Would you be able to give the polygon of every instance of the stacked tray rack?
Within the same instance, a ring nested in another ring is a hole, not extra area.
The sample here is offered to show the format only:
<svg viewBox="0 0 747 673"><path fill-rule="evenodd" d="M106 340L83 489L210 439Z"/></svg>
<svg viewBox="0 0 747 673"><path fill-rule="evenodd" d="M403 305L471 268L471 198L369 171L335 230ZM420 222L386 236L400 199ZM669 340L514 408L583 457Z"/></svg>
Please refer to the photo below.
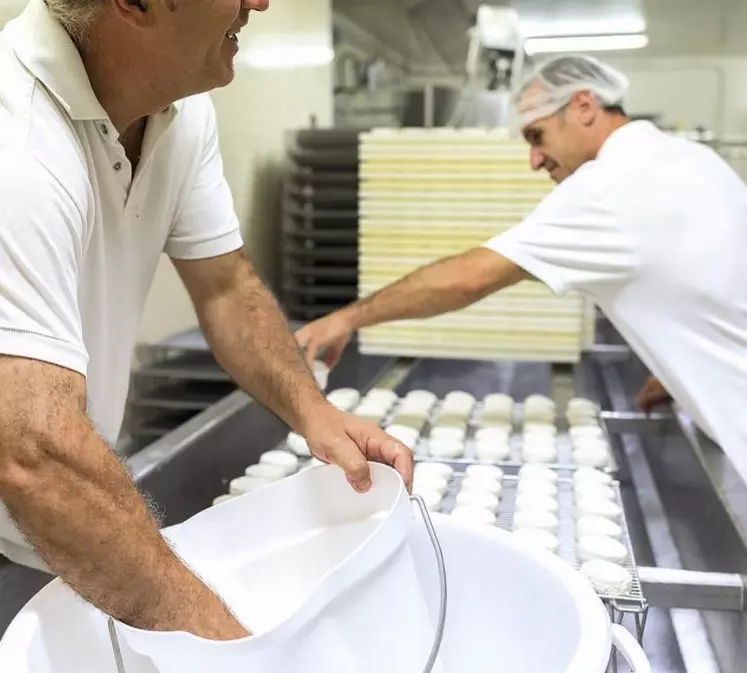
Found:
<svg viewBox="0 0 747 673"><path fill-rule="evenodd" d="M297 131L288 137L288 165L284 183L282 205L283 222L282 245L283 272L282 283L284 307L291 318L302 321L316 319L345 305L357 298L358 276L358 131L316 129Z"/></svg>
<svg viewBox="0 0 747 673"><path fill-rule="evenodd" d="M360 269L359 296L364 297L427 263L477 247L521 222L554 188L550 180L529 168L526 144L511 138L503 129L378 129L360 135ZM573 292L558 298L541 283L521 283L456 312L423 320L405 320L364 328L360 334L360 351L367 354L570 363L578 362L584 348L593 342L594 305Z"/></svg>
<svg viewBox="0 0 747 673"><path fill-rule="evenodd" d="M137 364L131 372L131 381L122 433L116 449L121 455L132 455L174 430L199 413L207 409L237 389L236 385L216 361L200 331L195 329L172 335L159 342L137 344L135 360Z"/></svg>

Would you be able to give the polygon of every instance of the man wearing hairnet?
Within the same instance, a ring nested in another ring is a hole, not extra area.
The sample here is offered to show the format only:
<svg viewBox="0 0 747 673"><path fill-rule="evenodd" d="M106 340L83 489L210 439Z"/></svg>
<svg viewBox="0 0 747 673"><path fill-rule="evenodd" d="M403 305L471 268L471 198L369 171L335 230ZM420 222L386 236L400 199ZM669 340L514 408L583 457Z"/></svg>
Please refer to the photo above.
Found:
<svg viewBox="0 0 747 673"><path fill-rule="evenodd" d="M528 279L540 280L558 294L574 289L592 297L655 376L640 393L638 402L646 411L672 395L699 426L721 445L747 481L747 416L743 409L747 394L747 187L714 152L703 146L665 134L647 121L631 121L621 107L628 80L613 68L586 56L567 56L547 62L529 76L514 98L516 120L529 146L532 169L546 170L558 186L523 222L479 247L418 269L397 282L302 329L296 336L310 357L325 348L328 362L335 363L354 330L388 321L429 317L461 309L503 288Z"/></svg>

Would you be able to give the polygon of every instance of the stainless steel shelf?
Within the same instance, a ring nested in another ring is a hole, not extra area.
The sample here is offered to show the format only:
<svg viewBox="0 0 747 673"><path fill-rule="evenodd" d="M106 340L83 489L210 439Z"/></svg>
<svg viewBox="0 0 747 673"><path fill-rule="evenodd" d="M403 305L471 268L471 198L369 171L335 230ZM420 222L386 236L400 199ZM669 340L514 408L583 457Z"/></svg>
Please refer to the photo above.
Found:
<svg viewBox="0 0 747 673"><path fill-rule="evenodd" d="M358 273L358 131L304 130L288 136L288 170L284 184L282 204L283 216L283 305L290 316L307 320L319 317L342 307L357 297ZM328 273L320 269L319 277L314 273L324 262L333 263L347 273L337 276L339 288L325 287L321 280L329 278ZM304 266L306 270L302 276L297 273L297 266Z"/></svg>
<svg viewBox="0 0 747 673"><path fill-rule="evenodd" d="M189 354L150 364L137 369L132 372L133 379L161 379L183 381L229 382L231 380L228 374L212 360L193 356Z"/></svg>
<svg viewBox="0 0 747 673"><path fill-rule="evenodd" d="M236 390L232 383L218 383L203 381L198 382L188 381L164 386L159 386L149 392L140 394L136 391L130 398L129 403L133 408L163 410L201 411L210 407L218 400Z"/></svg>

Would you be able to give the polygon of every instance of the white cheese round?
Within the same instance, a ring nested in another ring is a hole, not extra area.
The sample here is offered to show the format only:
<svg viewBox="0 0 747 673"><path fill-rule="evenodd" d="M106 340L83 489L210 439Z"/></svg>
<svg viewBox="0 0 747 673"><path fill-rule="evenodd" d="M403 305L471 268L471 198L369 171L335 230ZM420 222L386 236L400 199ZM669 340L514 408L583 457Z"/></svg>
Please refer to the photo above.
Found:
<svg viewBox="0 0 747 673"><path fill-rule="evenodd" d="M600 559L619 564L623 564L627 558L628 554L627 548L620 541L610 537L590 535L586 535L578 539L578 553L579 559L583 562L596 559Z"/></svg>
<svg viewBox="0 0 747 673"><path fill-rule="evenodd" d="M596 591L603 596L624 596L628 594L632 587L633 579L631 573L625 568L615 563L599 559L595 559L583 563L580 570L589 580Z"/></svg>
<svg viewBox="0 0 747 673"><path fill-rule="evenodd" d="M283 468L286 472L287 475L292 474L298 470L299 464L299 460L297 456L289 451L277 450L272 450L261 454L259 461L260 464L268 464L277 466Z"/></svg>

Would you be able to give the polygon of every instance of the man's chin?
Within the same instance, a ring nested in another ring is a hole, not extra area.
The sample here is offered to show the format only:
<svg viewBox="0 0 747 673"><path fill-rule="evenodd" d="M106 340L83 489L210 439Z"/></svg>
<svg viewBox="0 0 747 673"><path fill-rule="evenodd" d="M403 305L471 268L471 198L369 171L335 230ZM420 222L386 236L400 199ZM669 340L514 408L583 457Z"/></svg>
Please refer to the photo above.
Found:
<svg viewBox="0 0 747 673"><path fill-rule="evenodd" d="M559 168L547 173L554 183L559 184L572 175L572 171L570 172Z"/></svg>

